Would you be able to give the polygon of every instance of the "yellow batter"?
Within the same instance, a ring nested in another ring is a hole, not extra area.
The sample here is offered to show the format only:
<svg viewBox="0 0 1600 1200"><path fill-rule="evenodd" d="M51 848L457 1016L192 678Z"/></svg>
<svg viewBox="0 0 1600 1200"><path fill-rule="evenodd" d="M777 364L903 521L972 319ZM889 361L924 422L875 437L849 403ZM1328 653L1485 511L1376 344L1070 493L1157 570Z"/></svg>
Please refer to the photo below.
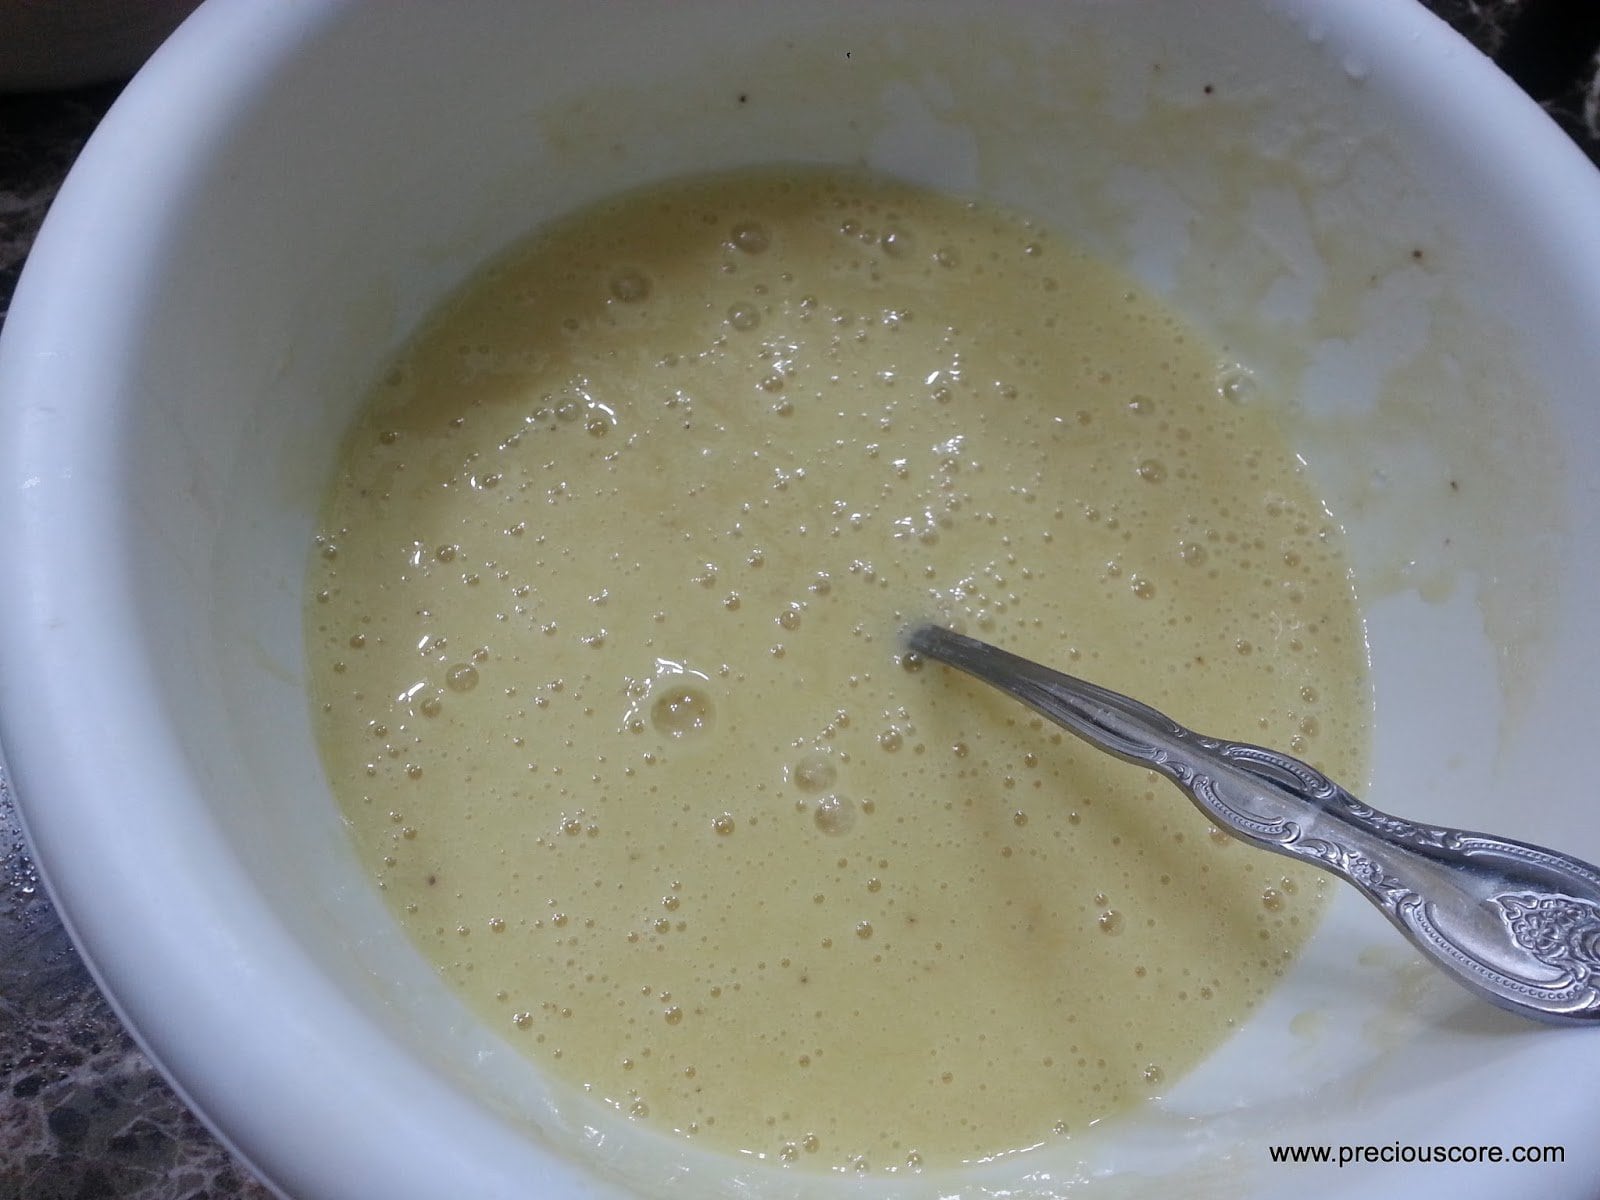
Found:
<svg viewBox="0 0 1600 1200"><path fill-rule="evenodd" d="M896 635L908 620L933 618L1147 700L1202 731L1279 745L1359 784L1368 718L1362 633L1337 530L1308 487L1267 405L1171 314L1028 221L872 178L792 171L694 181L624 197L546 231L474 282L396 361L352 436L328 502L310 584L309 655L325 764L363 857L419 945L484 1014L540 1063L626 1113L713 1146L818 1168L892 1169L989 1158L1057 1138L1164 1089L1216 1045L1263 995L1314 925L1322 891L1311 876L1221 838L1169 784L1089 750L1020 707L942 668L906 669Z"/></svg>

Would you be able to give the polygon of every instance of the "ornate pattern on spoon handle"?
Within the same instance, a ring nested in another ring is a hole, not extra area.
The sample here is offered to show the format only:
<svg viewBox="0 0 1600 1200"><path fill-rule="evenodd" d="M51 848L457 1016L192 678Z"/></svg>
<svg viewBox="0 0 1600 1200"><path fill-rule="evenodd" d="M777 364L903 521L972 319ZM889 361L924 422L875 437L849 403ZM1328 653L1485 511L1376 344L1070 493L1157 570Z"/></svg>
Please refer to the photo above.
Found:
<svg viewBox="0 0 1600 1200"><path fill-rule="evenodd" d="M1495 836L1410 822L1373 809L1301 760L1266 748L1201 736L1136 700L931 625L910 632L910 648L956 667L1007 692L1103 750L1171 778L1218 827L1248 843L1317 865L1347 880L1372 901L1422 951L1471 990L1512 1011L1555 1023L1600 1022L1600 868L1552 850Z"/></svg>
<svg viewBox="0 0 1600 1200"><path fill-rule="evenodd" d="M1217 825L1242 839L1322 867L1347 879L1372 900L1416 945L1484 997L1513 1010L1557 1021L1600 1020L1600 870L1555 851L1489 835L1412 823L1373 809L1301 761L1260 747L1200 737L1174 724L1169 732L1176 742L1188 741L1206 752L1203 757L1176 756L1169 747L1154 747L1149 766L1174 780Z"/></svg>

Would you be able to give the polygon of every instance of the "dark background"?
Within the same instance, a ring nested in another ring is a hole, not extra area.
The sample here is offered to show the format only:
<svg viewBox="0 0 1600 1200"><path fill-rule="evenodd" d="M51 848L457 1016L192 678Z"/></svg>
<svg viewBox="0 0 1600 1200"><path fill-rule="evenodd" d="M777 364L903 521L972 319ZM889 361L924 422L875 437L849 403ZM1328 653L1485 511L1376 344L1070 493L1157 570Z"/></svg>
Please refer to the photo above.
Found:
<svg viewBox="0 0 1600 1200"><path fill-rule="evenodd" d="M5 777L0 773L0 1200L267 1200L269 1194L192 1116L128 1036L90 978L43 892L20 835ZM1507 70L1600 165L1600 0L1421 0ZM0 325L3 321L23 262L51 199L89 134L121 90L119 83L54 93L0 96Z"/></svg>

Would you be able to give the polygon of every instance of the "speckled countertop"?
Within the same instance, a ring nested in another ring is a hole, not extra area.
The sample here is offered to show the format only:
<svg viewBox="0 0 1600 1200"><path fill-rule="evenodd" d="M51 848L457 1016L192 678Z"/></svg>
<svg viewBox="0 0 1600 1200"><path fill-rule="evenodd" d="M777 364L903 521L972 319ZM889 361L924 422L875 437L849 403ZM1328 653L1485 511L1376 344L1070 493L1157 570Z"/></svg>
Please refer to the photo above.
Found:
<svg viewBox="0 0 1600 1200"><path fill-rule="evenodd" d="M0 1200L219 1200L224 1197L264 1200L271 1194L196 1121L125 1032L85 969L42 890L24 847L4 775L0 772ZM1600 4L1595 0L1425 0L1429 6L1508 70L1600 164ZM114 84L55 94L0 96L0 325L32 240L61 179L120 88Z"/></svg>

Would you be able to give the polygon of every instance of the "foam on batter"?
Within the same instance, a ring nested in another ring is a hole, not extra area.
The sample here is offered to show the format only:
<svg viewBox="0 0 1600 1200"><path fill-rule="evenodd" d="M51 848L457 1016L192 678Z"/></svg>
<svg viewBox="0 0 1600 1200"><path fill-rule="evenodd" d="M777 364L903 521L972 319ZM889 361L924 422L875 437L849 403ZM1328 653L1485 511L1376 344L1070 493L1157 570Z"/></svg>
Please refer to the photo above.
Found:
<svg viewBox="0 0 1600 1200"><path fill-rule="evenodd" d="M1253 381L1127 281L1023 219L873 178L789 171L690 181L630 195L553 226L480 276L395 361L349 441L318 538L307 623L316 713L328 773L364 859L418 945L487 1018L547 1069L642 1120L729 1150L833 1169L900 1169L990 1158L1063 1136L1167 1088L1247 1016L1315 925L1322 888L1313 875L1224 839L1167 783L1094 752L1014 703L941 667L904 662L896 638L906 621L932 618L1147 700L1202 731L1282 746L1359 785L1369 718L1362 633L1340 539Z"/></svg>

